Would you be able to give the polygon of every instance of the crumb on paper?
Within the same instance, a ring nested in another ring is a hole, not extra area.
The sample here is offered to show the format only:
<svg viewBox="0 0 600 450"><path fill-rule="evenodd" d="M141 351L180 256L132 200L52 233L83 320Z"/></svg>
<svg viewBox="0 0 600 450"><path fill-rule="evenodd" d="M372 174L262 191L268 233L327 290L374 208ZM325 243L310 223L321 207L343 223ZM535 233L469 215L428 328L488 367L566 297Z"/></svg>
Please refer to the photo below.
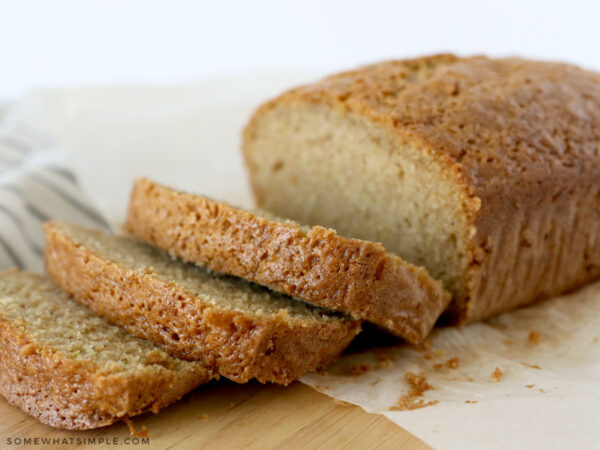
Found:
<svg viewBox="0 0 600 450"><path fill-rule="evenodd" d="M351 407L352 405L351 403L341 400L337 399L333 399L335 403L341 406L346 407Z"/></svg>
<svg viewBox="0 0 600 450"><path fill-rule="evenodd" d="M433 344L431 340L427 339L426 340L419 344L413 344L411 345L412 349L418 352L423 352L431 350Z"/></svg>
<svg viewBox="0 0 600 450"><path fill-rule="evenodd" d="M379 379L375 380L368 384L372 387L378 384L378 383L382 380Z"/></svg>
<svg viewBox="0 0 600 450"><path fill-rule="evenodd" d="M527 384L529 385L525 385L525 387L530 389L536 386L534 385L536 384Z"/></svg>
<svg viewBox="0 0 600 450"><path fill-rule="evenodd" d="M514 344L514 340L510 338L506 338L504 341L506 345L510 345Z"/></svg>
<svg viewBox="0 0 600 450"><path fill-rule="evenodd" d="M441 371L445 368L451 369L455 369L458 368L459 364L459 357L455 357L448 360L444 363L435 364L433 368L437 371Z"/></svg>
<svg viewBox="0 0 600 450"><path fill-rule="evenodd" d="M433 344L431 340L425 340L422 344L425 350L431 350Z"/></svg>
<svg viewBox="0 0 600 450"><path fill-rule="evenodd" d="M318 385L311 386L314 387L312 388L319 392L323 392L323 388L322 387Z"/></svg>
<svg viewBox="0 0 600 450"><path fill-rule="evenodd" d="M544 393L548 392L544 390L545 389L539 388L539 392Z"/></svg>
<svg viewBox="0 0 600 450"><path fill-rule="evenodd" d="M418 374L410 372L405 372L405 379L410 387L409 393L400 397L395 405L388 409L391 411L404 411L418 409L434 405L440 402L436 400L427 400L423 398L423 393L434 388L428 383L424 373Z"/></svg>
<svg viewBox="0 0 600 450"><path fill-rule="evenodd" d="M200 417L201 420L207 420L209 418L208 414L202 414Z"/></svg>
<svg viewBox="0 0 600 450"><path fill-rule="evenodd" d="M504 375L500 368L496 367L494 371L491 376L493 382L497 382L501 381Z"/></svg>
<svg viewBox="0 0 600 450"><path fill-rule="evenodd" d="M528 341L533 345L539 345L541 342L541 334L537 331L534 330L529 333Z"/></svg>
<svg viewBox="0 0 600 450"><path fill-rule="evenodd" d="M421 395L425 392L434 388L427 382L427 379L424 373L418 375L414 373L410 372L405 372L405 379L411 388L411 393L415 395Z"/></svg>
<svg viewBox="0 0 600 450"><path fill-rule="evenodd" d="M473 404L479 402L476 400L466 400L465 403L469 404Z"/></svg>
<svg viewBox="0 0 600 450"><path fill-rule="evenodd" d="M362 375L370 371L371 370L371 366L367 363L361 363L361 364L351 367L349 371L350 375L352 375L357 376Z"/></svg>
<svg viewBox="0 0 600 450"><path fill-rule="evenodd" d="M440 402L437 400L426 400L422 398L418 399L408 396L401 396L398 401L397 404L389 408L389 411L406 411L413 410L435 405Z"/></svg>
<svg viewBox="0 0 600 450"><path fill-rule="evenodd" d="M595 337L593 340L594 343L596 343L600 341L600 337Z"/></svg>
<svg viewBox="0 0 600 450"><path fill-rule="evenodd" d="M542 369L539 365L535 364L525 363L527 362L521 362L521 364L527 367L536 369L540 370Z"/></svg>
<svg viewBox="0 0 600 450"><path fill-rule="evenodd" d="M125 417L122 419L127 426L128 426L130 431L130 435L133 437L144 438L148 438L149 434L147 428L143 425L142 428L139 432L135 430L133 423L129 417Z"/></svg>
<svg viewBox="0 0 600 450"><path fill-rule="evenodd" d="M394 363L393 359L389 354L385 353L378 353L376 356L378 361L377 366L379 368L387 368L391 367Z"/></svg>

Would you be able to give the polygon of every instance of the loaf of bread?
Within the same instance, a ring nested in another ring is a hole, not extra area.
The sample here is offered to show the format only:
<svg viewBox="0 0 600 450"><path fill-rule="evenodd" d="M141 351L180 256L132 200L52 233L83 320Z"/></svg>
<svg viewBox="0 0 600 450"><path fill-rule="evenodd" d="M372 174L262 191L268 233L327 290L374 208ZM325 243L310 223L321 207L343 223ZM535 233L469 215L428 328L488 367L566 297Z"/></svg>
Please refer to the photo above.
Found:
<svg viewBox="0 0 600 450"><path fill-rule="evenodd" d="M386 62L335 75L311 85L292 90L258 108L243 133L243 151L258 206L302 223L331 227L346 236L382 242L386 249L417 265L425 266L433 277L441 279L453 296L450 312L462 322L479 319L573 289L600 277L600 75L573 66L517 59L459 58L448 54L411 60Z"/></svg>
<svg viewBox="0 0 600 450"><path fill-rule="evenodd" d="M96 312L136 335L163 345L171 353L186 360L200 360L212 370L236 382L245 382L254 377L262 382L289 383L307 372L327 364L343 350L360 330L360 323L345 316L323 310L234 277L220 276L200 267L174 260L165 252L131 238L111 235L58 222L45 224L46 236L45 263L50 278L67 293Z"/></svg>
<svg viewBox="0 0 600 450"><path fill-rule="evenodd" d="M169 356L166 352L150 342L133 336L72 300L48 280L38 275L12 270L0 274L0 392L7 400L48 425L70 429L90 429L108 425L116 421L148 411L156 411L178 399L193 388L211 379L211 373L199 363L185 361Z"/></svg>
<svg viewBox="0 0 600 450"><path fill-rule="evenodd" d="M368 320L413 343L423 341L450 300L450 294L442 288L441 282L433 280L424 268L418 268L385 251L381 244L341 237L332 230L317 226L310 228L263 213L245 211L201 196L179 192L145 179L138 179L132 191L126 229L136 237L169 252L173 256L204 265L216 271L241 277L302 300L334 310L346 312L358 319Z"/></svg>

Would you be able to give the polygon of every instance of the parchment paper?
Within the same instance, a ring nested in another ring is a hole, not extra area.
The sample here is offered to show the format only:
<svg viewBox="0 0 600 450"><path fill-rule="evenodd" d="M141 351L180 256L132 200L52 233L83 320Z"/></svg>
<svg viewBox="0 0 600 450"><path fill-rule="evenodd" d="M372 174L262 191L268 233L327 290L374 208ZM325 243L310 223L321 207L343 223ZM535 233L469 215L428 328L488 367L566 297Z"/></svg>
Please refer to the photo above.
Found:
<svg viewBox="0 0 600 450"><path fill-rule="evenodd" d="M448 448L594 448L599 445L600 409L600 330L598 324L600 313L600 282L572 294L551 300L460 329L452 327L436 329L424 346L397 345L353 352L327 369L326 373L306 375L302 381L337 399L359 405L367 411L382 414L435 447ZM420 396L410 396L411 386L405 379L407 373L423 376L431 387ZM418 406L422 403L432 405L407 411L393 411L400 401L400 407Z"/></svg>
<svg viewBox="0 0 600 450"><path fill-rule="evenodd" d="M302 381L337 399L359 405L369 412L382 414L431 445L440 448L600 448L600 283L575 293L465 327L436 329L424 346L412 347L372 331L365 333L347 354L324 373L305 375ZM120 88L47 90L33 93L22 102L23 115L31 125L55 136L90 197L117 224L123 219L130 187L134 176L145 175L176 186L233 202L241 206L252 206L252 201L239 152L239 131L256 105L287 87L312 77L289 74L280 76L260 75L234 77L177 87ZM426 406L408 411L404 408Z"/></svg>

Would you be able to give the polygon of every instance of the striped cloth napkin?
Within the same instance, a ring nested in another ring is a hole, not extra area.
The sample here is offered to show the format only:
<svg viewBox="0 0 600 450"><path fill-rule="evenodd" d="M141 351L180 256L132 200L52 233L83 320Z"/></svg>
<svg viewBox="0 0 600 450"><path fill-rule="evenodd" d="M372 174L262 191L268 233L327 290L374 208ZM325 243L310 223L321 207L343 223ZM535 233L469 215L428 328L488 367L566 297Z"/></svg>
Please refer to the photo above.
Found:
<svg viewBox="0 0 600 450"><path fill-rule="evenodd" d="M103 216L90 202L79 188L75 174L67 167L63 154L58 150L52 137L32 128L19 118L18 111L7 104L0 106L0 270L17 267L38 272L43 272L43 254L44 242L43 223L49 220L58 219L96 228L109 228L108 222Z"/></svg>

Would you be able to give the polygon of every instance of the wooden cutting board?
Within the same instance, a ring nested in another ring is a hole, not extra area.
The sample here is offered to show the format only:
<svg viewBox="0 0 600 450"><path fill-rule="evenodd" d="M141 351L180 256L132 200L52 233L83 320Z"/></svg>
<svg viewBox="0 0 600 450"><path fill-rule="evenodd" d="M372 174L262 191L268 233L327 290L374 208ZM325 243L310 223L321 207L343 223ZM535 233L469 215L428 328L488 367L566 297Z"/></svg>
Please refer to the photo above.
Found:
<svg viewBox="0 0 600 450"><path fill-rule="evenodd" d="M286 387L253 383L241 385L221 380L212 382L194 391L175 404L156 414L147 414L133 419L134 428L139 432L145 427L148 431L149 443L138 442L138 445L126 445L125 438L131 438L127 425L119 424L93 431L78 432L59 430L43 425L0 397L0 448L67 448L68 445L45 445L17 446L17 439L30 438L60 438L64 444L78 444L77 439L97 438L95 444L81 445L77 448L118 448L118 444L133 449L206 449L333 448L367 448L424 449L429 447L414 436L390 422L385 417L366 413L359 407L339 404L330 398L298 382ZM109 440L111 444L99 445L100 438Z"/></svg>

